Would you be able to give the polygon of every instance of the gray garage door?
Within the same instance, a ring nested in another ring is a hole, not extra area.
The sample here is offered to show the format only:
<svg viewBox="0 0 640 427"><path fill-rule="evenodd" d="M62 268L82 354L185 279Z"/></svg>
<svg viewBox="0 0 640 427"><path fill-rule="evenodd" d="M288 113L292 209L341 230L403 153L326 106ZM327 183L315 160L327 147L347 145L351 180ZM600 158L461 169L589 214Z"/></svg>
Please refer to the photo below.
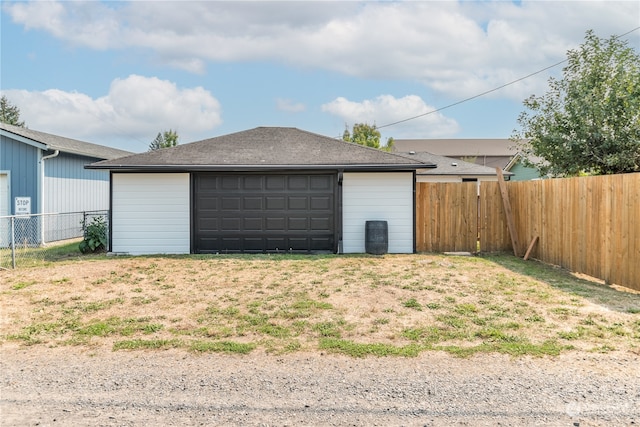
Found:
<svg viewBox="0 0 640 427"><path fill-rule="evenodd" d="M194 253L252 253L275 252L335 252L336 184L337 178L336 174L275 174L271 175L245 174L203 174L194 175Z"/></svg>

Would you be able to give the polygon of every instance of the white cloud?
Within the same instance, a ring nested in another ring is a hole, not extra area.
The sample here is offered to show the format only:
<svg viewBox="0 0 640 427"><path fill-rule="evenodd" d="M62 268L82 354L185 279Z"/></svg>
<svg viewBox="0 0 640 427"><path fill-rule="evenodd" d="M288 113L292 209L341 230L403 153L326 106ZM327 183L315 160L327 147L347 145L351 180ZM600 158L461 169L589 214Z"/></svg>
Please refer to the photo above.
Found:
<svg viewBox="0 0 640 427"><path fill-rule="evenodd" d="M640 12L640 3L632 1L524 1L518 4L503 1L489 2L452 2L438 1L416 2L173 2L37 2L4 4L4 10L28 29L44 30L69 43L100 49L140 48L152 51L166 64L196 73L205 73L207 61L277 61L301 67L326 69L358 77L417 81L450 97L463 98L480 93L517 79L565 58L567 49L575 48L583 41L586 30L593 29L602 37L623 33L637 26ZM519 100L546 87L546 74L509 87L491 95ZM640 31L628 36L638 44Z"/></svg>
<svg viewBox="0 0 640 427"><path fill-rule="evenodd" d="M350 129L355 123L366 123L379 126L383 126L412 117L421 116L421 117L395 125L390 130L380 129L386 134L395 138L434 138L451 137L459 131L459 127L455 120L447 117L438 112L433 112L435 108L426 104L419 96L411 95L400 98L396 98L390 95L380 95L374 99L357 102L340 97L322 106L323 111L339 117L345 121Z"/></svg>
<svg viewBox="0 0 640 427"><path fill-rule="evenodd" d="M69 2L44 1L26 3L20 2L3 5L4 10L10 14L15 22L24 24L25 28L44 30L61 39L69 41L75 44L97 49L104 49L116 46L123 41L118 37L120 24L118 20L122 17L117 9L113 9L100 2Z"/></svg>
<svg viewBox="0 0 640 427"><path fill-rule="evenodd" d="M158 132L170 129L177 131L183 143L209 136L210 131L222 123L220 104L212 94L201 87L189 88L178 88L174 83L156 78L133 75L126 78L114 80L105 96L94 99L85 94L54 89L39 92L35 91L16 90L2 91L20 109L21 117L29 127L41 131L96 143L119 147L133 151L144 151Z"/></svg>
<svg viewBox="0 0 640 427"><path fill-rule="evenodd" d="M296 103L295 101L288 99L276 98L276 108L282 111L295 113L304 111L307 109L303 103Z"/></svg>

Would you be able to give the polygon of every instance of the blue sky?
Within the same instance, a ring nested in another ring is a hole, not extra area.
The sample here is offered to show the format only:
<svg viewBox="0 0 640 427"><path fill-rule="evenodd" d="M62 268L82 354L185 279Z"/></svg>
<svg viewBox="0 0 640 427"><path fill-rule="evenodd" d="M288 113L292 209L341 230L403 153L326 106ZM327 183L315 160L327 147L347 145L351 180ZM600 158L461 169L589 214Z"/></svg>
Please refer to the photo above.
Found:
<svg viewBox="0 0 640 427"><path fill-rule="evenodd" d="M16 2L1 0L1 40L0 91L19 107L28 128L138 152L145 151L158 132L169 129L178 131L180 144L261 126L291 126L329 136L340 136L347 125L364 122L381 126L438 109L508 83L565 59L567 50L577 48L590 28L600 37L622 34L640 26L640 1L541 1L301 2L135 1L102 2L56 1ZM381 128L383 138L509 138L526 96L545 93L548 77L561 74L561 66L485 96L402 124ZM640 29L623 37L632 46L640 50Z"/></svg>

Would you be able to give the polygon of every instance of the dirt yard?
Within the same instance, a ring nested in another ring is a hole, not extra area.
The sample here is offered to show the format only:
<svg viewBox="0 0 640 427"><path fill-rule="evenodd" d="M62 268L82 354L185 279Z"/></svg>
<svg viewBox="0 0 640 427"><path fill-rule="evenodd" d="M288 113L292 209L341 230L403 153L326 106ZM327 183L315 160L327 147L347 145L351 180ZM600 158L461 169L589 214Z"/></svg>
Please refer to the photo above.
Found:
<svg viewBox="0 0 640 427"><path fill-rule="evenodd" d="M347 256L171 257L99 258L50 263L42 267L0 272L3 281L0 287L2 341L24 345L71 346L118 349L183 348L189 351L249 352L259 348L275 354L303 351L331 351L354 355L385 354L414 355L426 350L442 350L461 356L482 353L552 355L571 350L603 352L618 350L638 353L640 346L640 296L577 278L564 271L506 256L485 258L426 255L388 255L383 257Z"/></svg>
<svg viewBox="0 0 640 427"><path fill-rule="evenodd" d="M133 258L83 257L0 273L1 332L0 353L0 408L3 426L67 425L337 425L637 425L640 402L640 295L604 286L547 266L503 256L482 258L424 255L378 256L281 257L143 257Z"/></svg>

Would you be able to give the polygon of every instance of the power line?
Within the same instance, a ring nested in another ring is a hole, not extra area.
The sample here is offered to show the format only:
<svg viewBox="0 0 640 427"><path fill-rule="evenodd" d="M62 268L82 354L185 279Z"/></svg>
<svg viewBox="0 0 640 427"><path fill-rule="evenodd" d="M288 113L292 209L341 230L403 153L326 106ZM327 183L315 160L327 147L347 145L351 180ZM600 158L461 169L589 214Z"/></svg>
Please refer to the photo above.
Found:
<svg viewBox="0 0 640 427"><path fill-rule="evenodd" d="M409 121L435 113L461 104L483 96L497 91L541 73L555 67L568 61L568 59L563 60L520 78L492 89L439 108L430 111L425 113L376 127L378 129L389 127L395 125ZM625 36L640 29L640 26L615 37L617 39Z"/></svg>

